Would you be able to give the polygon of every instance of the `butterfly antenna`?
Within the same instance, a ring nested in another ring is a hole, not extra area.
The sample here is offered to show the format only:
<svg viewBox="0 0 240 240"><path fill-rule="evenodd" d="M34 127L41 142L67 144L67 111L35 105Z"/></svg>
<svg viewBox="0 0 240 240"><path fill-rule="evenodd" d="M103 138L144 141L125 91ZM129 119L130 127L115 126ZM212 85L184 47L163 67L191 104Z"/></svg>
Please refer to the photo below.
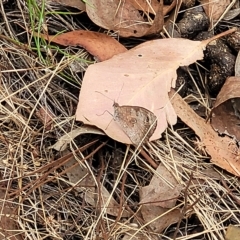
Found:
<svg viewBox="0 0 240 240"><path fill-rule="evenodd" d="M114 100L108 97L102 93L98 91L95 91L95 92L100 94L114 102L116 102Z"/></svg>
<svg viewBox="0 0 240 240"><path fill-rule="evenodd" d="M118 95L117 101L118 103L119 98L124 86L124 81L121 88L121 89ZM115 104L115 101L114 102Z"/></svg>
<svg viewBox="0 0 240 240"><path fill-rule="evenodd" d="M112 117L114 115L107 110L106 110L101 114L96 114L97 116L101 116L105 114L105 112L109 113Z"/></svg>

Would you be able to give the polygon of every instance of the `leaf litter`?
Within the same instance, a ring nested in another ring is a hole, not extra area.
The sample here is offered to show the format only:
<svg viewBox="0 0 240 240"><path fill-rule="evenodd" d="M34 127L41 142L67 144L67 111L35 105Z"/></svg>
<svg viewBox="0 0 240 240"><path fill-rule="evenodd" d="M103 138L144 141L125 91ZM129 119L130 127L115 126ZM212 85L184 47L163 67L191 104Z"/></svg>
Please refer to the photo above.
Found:
<svg viewBox="0 0 240 240"><path fill-rule="evenodd" d="M159 139L166 128L168 124L172 125L176 124L177 116L169 100L168 93L172 87L175 88L176 74L176 69L180 66L188 65L203 57L203 50L205 45L201 42L184 39L164 39L160 40L149 41L138 46L124 53L117 55L106 61L89 66L85 74L80 94L78 108L76 114L76 119L88 124L97 126L104 131L107 135L116 140L125 143L131 144L131 142L124 132L118 126L116 122L112 121L113 111L113 101L117 101L120 106L124 105L139 106L145 108L154 113L158 120L157 128L150 140ZM107 111L112 114L106 114ZM90 100L89 95L92 96Z"/></svg>
<svg viewBox="0 0 240 240"><path fill-rule="evenodd" d="M150 34L159 32L163 26L163 6L162 1L159 2L155 17L153 21L146 21L144 18L135 7L135 3L132 6L131 1L122 1L114 0L110 1L106 0L89 0L86 6L86 11L90 19L97 25L109 30L118 31L119 35L123 37L131 37L129 36L139 37ZM151 19L150 15L147 19Z"/></svg>
<svg viewBox="0 0 240 240"><path fill-rule="evenodd" d="M1 138L3 147L3 157L8 152L7 165L0 164L4 170L5 179L10 179L9 183L13 182L13 187L17 188L15 196L11 187L7 189L9 194L16 197L16 201L19 206L18 211L24 218L18 216L19 227L24 234L28 234L36 238L64 238L73 237L94 239L96 235L108 239L118 236L121 237L126 229L125 240L130 234L130 239L141 236L141 239L156 239L156 235L152 235L152 229L148 228L150 222L144 221L132 205L132 201L136 201L138 192L137 187L147 185L149 180L155 175L136 151L129 164L124 165L119 169L111 162L115 159L104 156L103 152L99 152L99 155L88 158L91 175L101 174L101 184L106 186L109 195L120 201L119 208L124 201L124 206L134 209L133 216L137 216L138 227L134 227L128 222L132 219L121 219L121 216L113 217L108 217L103 206L88 202L87 207L83 198L75 190L78 186L74 178L72 184L67 181L68 177L59 163L63 160L69 161L69 158L58 159L59 154L55 152L50 152L44 148L48 144L50 139L55 141L59 136L68 132L72 128L72 124L68 119L71 114L71 102L66 107L66 112L61 112L61 116L53 118L53 129L49 129L50 135L43 126L45 122L38 121L44 130L36 126L36 119L30 117L23 111L31 109L25 96L38 96L35 88L32 88L33 84L29 84L28 79L37 78L34 82L36 88L42 88L49 76L43 73L47 70L45 65L35 76L36 65L29 67L28 63L37 63L37 67L42 66L38 59L30 59L23 48L20 53L18 49L14 49L8 40L4 39L2 53L11 65L11 78L4 71L1 89L1 94L16 85L14 81L20 84L23 80L24 86L20 89L12 91L3 101L2 107L4 124L6 123L5 116L9 116L8 123L13 121L19 127L12 130L4 125L4 134ZM190 231L191 224L183 222L184 226L181 231L179 238L204 237L211 239L223 239L223 232L229 221L238 223L238 210L231 198L238 193L239 182L231 176L216 168L213 171L219 171L222 177L215 181L203 174L212 164L206 161L204 157L195 151L178 135L179 131L172 132L168 129L165 136L167 141L157 141L149 145L147 151L155 159L161 161L174 176L176 180L186 186L193 171L194 173L194 183L188 190L186 205L194 205L190 217L187 212L185 216L187 221L196 215L201 220L197 224L205 229ZM67 98L66 95L60 105L57 100L51 102L57 105L58 112ZM171 227L161 234L163 237L170 238ZM25 73L19 82L19 62ZM100 166L95 163L102 158L107 161L107 165ZM87 152L81 152L78 156L86 167L84 158ZM52 93L59 92L64 93L58 85L57 92L54 82L49 87L54 86ZM225 181L234 189L223 188L220 181ZM66 65L67 61L62 65L58 65L55 73L63 70ZM119 170L117 180L113 183L110 174L114 174ZM39 147L40 153L38 159L31 151ZM173 148L177 149L182 155L177 157L172 153ZM226 206L229 210L229 216L225 222L226 210L221 207ZM96 145L86 151L93 152L98 149ZM4 106L5 100L10 102L8 109ZM179 196L179 201L186 197L182 192ZM129 182L124 181L123 173L128 177ZM21 104L17 103L15 96L22 100ZM137 165L133 165L134 161L138 161L141 171ZM82 144L83 136L80 141L76 141L77 145ZM37 161L42 167L35 169ZM56 74L54 80L59 81L59 75ZM113 190L109 189L109 184L114 184ZM20 156L20 159L10 158L14 156ZM39 108L38 103L38 98L35 106ZM75 148L74 143L69 148ZM126 156L132 154L126 151ZM27 135L24 135L25 130L27 128ZM35 222L34 226L28 222ZM15 57L9 58L13 53ZM5 15L7 19L11 15ZM11 25L12 21L6 23ZM138 230L132 232L133 228ZM47 16L47 20L52 20ZM39 73L44 74L39 77ZM114 97L118 99L118 94ZM13 50L6 53L9 49ZM218 141L217 136L214 140ZM183 170L179 171L178 167ZM119 188L122 183L123 187Z"/></svg>
<svg viewBox="0 0 240 240"><path fill-rule="evenodd" d="M151 41L141 44L130 50L117 55L106 61L89 66L85 74L79 98L78 108L76 112L76 119L90 125L94 125L103 130L107 135L116 140L121 142L130 144L132 143L121 127L119 127L117 122L113 120L114 113L113 102L116 101L121 106L138 106L146 109L154 113L158 121L157 127L150 140L154 140L159 139L168 125L174 125L177 121L177 116L168 97L171 88L175 88L176 80L177 76L176 71L180 66L187 66L192 63L203 58L203 52L205 46L214 39L205 40L201 42L184 39L164 39Z"/></svg>
<svg viewBox="0 0 240 240"><path fill-rule="evenodd" d="M225 134L235 139L238 143L240 140L240 111L239 106L240 106L239 102L240 96L240 84L239 86L240 78L238 77L229 77L226 81L218 95L211 111L211 124L214 129L221 134Z"/></svg>
<svg viewBox="0 0 240 240"><path fill-rule="evenodd" d="M70 32L58 34L59 35L53 36L45 34L41 34L40 36L46 40L50 42L52 42L65 46L81 46L84 48L95 57L98 61L102 61L106 60L110 58L116 54L123 52L125 52L127 49L115 39L105 34L91 31L81 30L76 30ZM38 33L34 33L35 37L36 36L40 35Z"/></svg>
<svg viewBox="0 0 240 240"><path fill-rule="evenodd" d="M70 184L73 186L78 186L74 188L78 193L79 191L80 196L84 198L87 203L93 206L97 203L95 202L101 202L102 205L105 206L105 210L107 214L109 214L113 216L118 216L120 208L119 204L116 201L113 197L104 186L101 186L100 190L99 190L101 195L99 195L99 192L96 192L96 185L97 181L94 175L93 177L88 167L85 166L80 163L73 157L69 160L69 161L64 164L64 168L69 169L67 172L67 175L69 179ZM122 216L124 217L128 217L131 215L127 211L123 211ZM88 188L88 191L85 191L86 188Z"/></svg>
<svg viewBox="0 0 240 240"><path fill-rule="evenodd" d="M227 7L230 7L228 6L236 1L224 0L213 0L215 1L207 0L202 0L203 7L206 13L211 21L211 28L213 28L213 25L217 22L221 20L219 19L224 17L224 15L223 15L226 10Z"/></svg>
<svg viewBox="0 0 240 240"><path fill-rule="evenodd" d="M175 223L179 220L180 216L180 212L179 208L174 208L176 204L178 198L183 188L167 168L160 163L148 186L142 187L139 192L140 196L140 204L142 205L141 210L142 215L146 223L149 222L151 227L156 233L160 233L167 227L171 224ZM180 168L178 172L181 172Z"/></svg>

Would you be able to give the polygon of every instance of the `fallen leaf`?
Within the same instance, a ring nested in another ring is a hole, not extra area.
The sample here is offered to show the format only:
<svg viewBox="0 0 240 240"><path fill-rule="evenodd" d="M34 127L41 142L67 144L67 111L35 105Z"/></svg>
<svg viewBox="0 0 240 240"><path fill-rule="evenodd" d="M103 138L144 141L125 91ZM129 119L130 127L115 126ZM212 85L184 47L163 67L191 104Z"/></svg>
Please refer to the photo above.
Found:
<svg viewBox="0 0 240 240"><path fill-rule="evenodd" d="M203 58L203 50L209 42L236 31L236 27L213 37L213 38L202 41L193 41L185 39L164 39L149 41L139 45L133 49L117 55L106 61L89 66L85 74L80 93L78 106L75 118L89 125L95 125L104 131L107 135L116 140L128 144L132 143L121 127L111 118L114 114L113 104L115 100L121 106L135 106L144 108L152 112L157 118L157 127L150 140L160 139L162 133L167 127L168 123L173 126L177 120L177 116L168 97L168 93L172 87L175 88L176 80L177 76L176 71L179 66L185 66Z"/></svg>
<svg viewBox="0 0 240 240"><path fill-rule="evenodd" d="M230 0L201 0L201 3L205 11L205 12L209 18L211 23L211 28L218 20L219 22L220 17L223 17L223 14L224 12L231 2Z"/></svg>
<svg viewBox="0 0 240 240"><path fill-rule="evenodd" d="M176 70L179 66L185 66L203 58L203 50L206 44L205 42L193 41L185 39L176 39L165 39L149 41L142 44L124 53L117 55L106 61L89 66L85 74L81 89L78 106L76 114L77 119L87 124L96 126L104 131L107 135L116 140L125 143L131 144L130 140L118 125L112 118L113 114L113 101L115 100L120 106L124 105L137 106L145 108L152 112L157 116L158 122L156 130L150 140L154 140L160 138L162 133L167 127L168 123L173 126L177 120L177 116L168 98L168 93L172 87L175 88L175 82L177 77Z"/></svg>
<svg viewBox="0 0 240 240"><path fill-rule="evenodd" d="M53 113L47 108L43 107L41 107L37 112L36 110L36 115L40 120L44 126L44 127L47 131L51 129L53 122L54 117L55 117Z"/></svg>
<svg viewBox="0 0 240 240"><path fill-rule="evenodd" d="M223 20L228 21L233 19L239 15L240 13L240 8L236 8L238 9L233 9L229 11L224 15Z"/></svg>
<svg viewBox="0 0 240 240"><path fill-rule="evenodd" d="M163 208L173 208L175 205L178 197L182 189L182 186L178 184L178 183L175 178L164 166L160 164L156 170L156 172L153 177L149 185L144 187L140 190L140 200L141 198L140 204L150 203L151 206L160 206Z"/></svg>
<svg viewBox="0 0 240 240"><path fill-rule="evenodd" d="M98 191L98 189L96 193L96 182L93 177L89 172L88 168L82 164L78 164L78 163L74 157L68 161L64 164L65 168L69 168L69 171L67 171L67 175L71 184L73 185L75 190L81 193L81 195L87 203L95 207L96 203L101 202L101 206L105 208L106 213L113 216L118 216L120 207L119 205L105 187L101 185L100 196ZM129 213L125 210L124 209L121 213L122 218L123 217L129 217ZM99 198L101 198L100 202Z"/></svg>
<svg viewBox="0 0 240 240"><path fill-rule="evenodd" d="M225 239L228 240L239 240L240 232L240 228L236 226L230 225L229 225L227 229Z"/></svg>
<svg viewBox="0 0 240 240"><path fill-rule="evenodd" d="M70 132L66 134L61 137L60 138L55 144L50 147L50 149L54 149L58 151L64 151L67 147L68 144L73 141L74 138L80 135L89 133L96 134L104 135L104 133L99 129L93 126L92 126L85 125L80 127L76 129L75 129Z"/></svg>
<svg viewBox="0 0 240 240"><path fill-rule="evenodd" d="M149 13L156 14L157 11L159 6L159 2L156 0L147 1L145 0L126 0L126 2L132 5L136 9L142 11L146 13Z"/></svg>
<svg viewBox="0 0 240 240"><path fill-rule="evenodd" d="M122 1L114 0L110 1L106 0L88 0L88 4L86 6L86 10L89 17L95 24L109 30L118 31L119 35L123 37L130 37L128 36L140 37L154 32L158 32L162 29L163 23L163 6L162 1L158 4L158 8L156 11L156 15L154 21L147 22L137 9L131 3L131 1ZM148 19L151 19L149 15Z"/></svg>
<svg viewBox="0 0 240 240"><path fill-rule="evenodd" d="M77 31L73 31L66 33L64 33L54 36L43 34L39 35L43 38L48 41L57 43L58 44L65 46L80 46L86 49L86 50L97 58L97 60L102 61L106 60L119 53L125 52L127 49L115 39L105 34L97 32L81 30L75 30Z"/></svg>
<svg viewBox="0 0 240 240"><path fill-rule="evenodd" d="M164 5L163 8L163 15L165 16L173 10L176 5L177 7L177 5L179 1L177 0L173 0L171 4L169 5Z"/></svg>
<svg viewBox="0 0 240 240"><path fill-rule="evenodd" d="M165 228L172 224L178 222L180 215L180 210L178 209L173 209L174 208L179 195L183 187L178 183L173 175L166 169L164 165L160 164L156 170L156 172L151 181L149 185L144 187L140 191L140 204L143 204L141 208L141 212L145 222L149 224L153 231L157 233L161 233ZM172 208L173 210L169 211Z"/></svg>
<svg viewBox="0 0 240 240"><path fill-rule="evenodd" d="M206 178L215 179L219 181L220 179L221 181L221 174L215 169L217 168L211 167L205 169L204 170L203 168L202 173L207 177L203 179L206 180Z"/></svg>
<svg viewBox="0 0 240 240"><path fill-rule="evenodd" d="M172 224L178 222L179 218L181 215L181 213L179 209L174 209L168 210L170 209L165 209L159 206L143 205L141 208L141 212L143 216L145 223L149 223L149 225L151 228L156 233L162 233L163 230Z"/></svg>
<svg viewBox="0 0 240 240"><path fill-rule="evenodd" d="M236 77L240 77L240 52L239 50L235 63L235 75Z"/></svg>
<svg viewBox="0 0 240 240"><path fill-rule="evenodd" d="M212 109L211 114L211 124L215 131L217 131L221 134L226 134L232 137L238 141L240 141L240 77L229 77L226 81L218 95L215 103Z"/></svg>
<svg viewBox="0 0 240 240"><path fill-rule="evenodd" d="M217 132L213 130L212 126L194 112L189 106L176 92L172 90L170 94L172 104L179 118L191 128L201 140L201 144L203 149L211 156L211 161L216 165L237 176L240 176L240 151L236 144L231 144L232 140L228 136L220 137Z"/></svg>
<svg viewBox="0 0 240 240"><path fill-rule="evenodd" d="M6 189L8 189L5 185L3 181L1 181L0 186L0 200L1 198L0 205L0 210L1 214L0 223L0 240L6 240L4 239L15 240L19 240L23 239L20 232L17 228L17 218L18 218L16 210L14 207L6 197L7 196L6 191ZM0 179L2 180L2 178L0 175Z"/></svg>
<svg viewBox="0 0 240 240"><path fill-rule="evenodd" d="M130 3L132 5L138 10L142 11L147 15L149 13L151 13L155 15L158 12L159 2L158 0L153 0L149 1L143 0L126 0L126 2ZM163 16L164 16L170 12L173 9L177 2L177 0L175 0L169 5L164 5L163 8Z"/></svg>

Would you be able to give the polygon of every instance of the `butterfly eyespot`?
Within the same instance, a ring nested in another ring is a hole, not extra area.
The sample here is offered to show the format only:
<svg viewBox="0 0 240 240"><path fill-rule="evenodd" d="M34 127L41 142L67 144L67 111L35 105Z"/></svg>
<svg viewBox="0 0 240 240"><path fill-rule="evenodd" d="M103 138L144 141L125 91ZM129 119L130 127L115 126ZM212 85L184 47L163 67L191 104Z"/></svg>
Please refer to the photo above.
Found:
<svg viewBox="0 0 240 240"><path fill-rule="evenodd" d="M118 106L120 105L114 102L114 120L120 125L123 132L127 135L134 145L139 145L145 142L149 141L149 139L153 134L157 126L156 115L155 117L154 113L142 107L136 106Z"/></svg>
<svg viewBox="0 0 240 240"><path fill-rule="evenodd" d="M129 121L133 124L137 123L137 119L135 118L133 118Z"/></svg>
<svg viewBox="0 0 240 240"><path fill-rule="evenodd" d="M146 118L145 123L149 123L150 121L150 120L149 116L146 116Z"/></svg>

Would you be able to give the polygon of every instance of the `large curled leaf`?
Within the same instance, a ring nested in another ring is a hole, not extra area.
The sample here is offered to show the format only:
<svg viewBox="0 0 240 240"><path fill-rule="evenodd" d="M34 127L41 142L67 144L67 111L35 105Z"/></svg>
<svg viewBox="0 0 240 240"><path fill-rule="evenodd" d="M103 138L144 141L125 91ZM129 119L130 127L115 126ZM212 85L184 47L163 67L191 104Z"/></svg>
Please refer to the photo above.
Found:
<svg viewBox="0 0 240 240"><path fill-rule="evenodd" d="M51 36L46 34L41 34L41 37L48 41L57 43L58 44L65 46L81 46L87 50L90 53L95 56L97 60L102 61L106 60L110 58L116 54L119 53L125 52L127 49L115 39L105 34L97 32L82 30L77 30L69 32ZM35 36L38 36L38 33L34 33Z"/></svg>
<svg viewBox="0 0 240 240"><path fill-rule="evenodd" d="M182 98L177 94L173 91L171 91L170 95L173 96L171 101L178 116L185 123L191 128L193 129L196 134L200 139L198 144L200 149L207 152L211 157L211 161L216 165L237 176L240 177L240 166L239 162L240 154L240 150L238 146L232 142L228 136L220 137L218 133L214 131L210 124L208 123L194 112Z"/></svg>
<svg viewBox="0 0 240 240"><path fill-rule="evenodd" d="M155 40L144 43L124 53L119 54L108 60L91 66L87 69L81 89L78 107L76 115L77 119L87 124L94 125L105 131L107 135L116 140L125 143L131 143L129 139L118 125L113 119L113 100L117 101L121 105L127 105L143 107L153 112L158 117L158 125L153 135L150 140L158 139L166 128L168 123L172 125L176 123L177 117L168 97L168 93L172 87L175 87L176 73L176 69L180 66L188 65L198 60L203 58L203 49L206 43L184 39L162 39L160 40Z"/></svg>
<svg viewBox="0 0 240 240"><path fill-rule="evenodd" d="M125 37L133 36L138 37L154 33L158 33L162 29L163 23L163 6L162 1L155 4L156 10L154 21L150 21L145 19L143 15L134 7L141 7L136 1L133 5L131 1L127 1L111 0L113 1L105 0L88 0L88 4L86 4L86 11L90 19L97 25L110 30L118 31L119 35ZM147 19L152 19L146 11L144 15L148 15Z"/></svg>
<svg viewBox="0 0 240 240"><path fill-rule="evenodd" d="M240 125L239 127L240 121L239 116L240 88L240 77L229 77L226 81L218 95L215 102L211 112L211 124L215 131L217 131L221 134L225 134L231 136L239 142L240 140Z"/></svg>

